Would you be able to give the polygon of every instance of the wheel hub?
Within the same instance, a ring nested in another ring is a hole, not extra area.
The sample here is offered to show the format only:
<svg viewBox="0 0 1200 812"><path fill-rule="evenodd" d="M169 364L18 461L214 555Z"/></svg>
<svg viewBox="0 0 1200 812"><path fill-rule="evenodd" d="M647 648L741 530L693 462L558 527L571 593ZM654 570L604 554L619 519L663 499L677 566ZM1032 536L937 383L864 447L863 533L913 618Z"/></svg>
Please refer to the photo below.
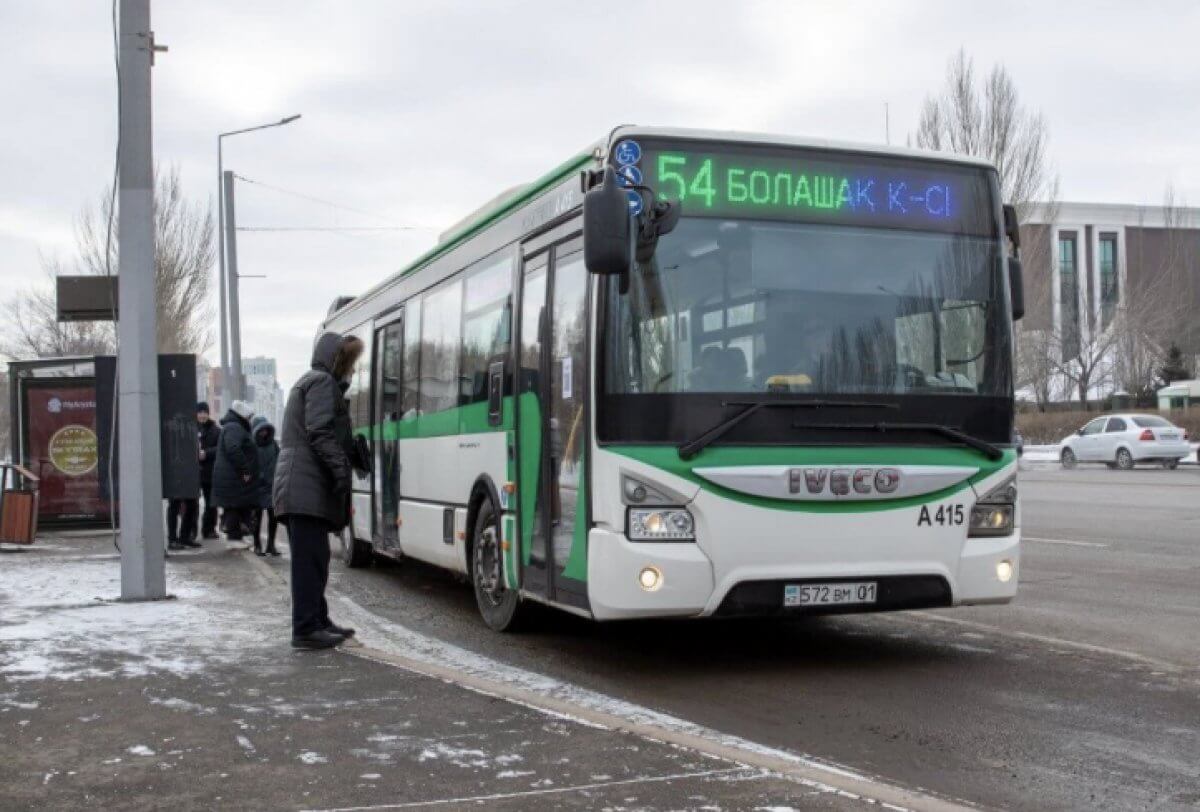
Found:
<svg viewBox="0 0 1200 812"><path fill-rule="evenodd" d="M501 559L495 524L489 524L481 530L476 540L474 551L474 575L476 583L481 591L493 605L498 605L502 600L505 589L501 569Z"/></svg>

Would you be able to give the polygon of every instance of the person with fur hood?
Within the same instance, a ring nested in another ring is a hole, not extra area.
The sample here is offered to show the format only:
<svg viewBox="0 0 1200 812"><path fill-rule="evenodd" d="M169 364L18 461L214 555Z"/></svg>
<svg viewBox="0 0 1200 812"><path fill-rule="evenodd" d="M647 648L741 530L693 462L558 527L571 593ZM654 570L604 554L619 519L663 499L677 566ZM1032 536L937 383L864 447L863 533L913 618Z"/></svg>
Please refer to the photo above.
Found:
<svg viewBox="0 0 1200 812"><path fill-rule="evenodd" d="M282 426L281 449L273 490L273 505L279 521L287 526L290 551L292 607L292 647L304 649L318 649L336 646L355 633L353 629L336 625L330 618L324 593L328 582L330 555L329 534L342 532L349 522L352 469L366 470L367 463L356 449L352 421L344 394L365 344L355 336L328 331L321 333L315 342L310 370L299 379L289 393Z"/></svg>

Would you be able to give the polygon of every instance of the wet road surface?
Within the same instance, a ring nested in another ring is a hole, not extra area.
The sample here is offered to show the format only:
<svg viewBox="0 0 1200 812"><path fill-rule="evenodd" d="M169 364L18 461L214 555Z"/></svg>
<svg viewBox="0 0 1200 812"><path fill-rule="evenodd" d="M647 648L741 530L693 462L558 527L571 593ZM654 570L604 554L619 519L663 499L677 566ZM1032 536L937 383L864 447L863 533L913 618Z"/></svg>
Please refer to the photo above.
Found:
<svg viewBox="0 0 1200 812"><path fill-rule="evenodd" d="M1012 606L781 621L636 622L600 625L551 611L537 612L529 629L517 635L492 634L479 620L470 588L455 577L415 562L349 571L335 564L333 588L384 618L510 664L559 678L756 742L821 758L916 789L989 807L1034 810L1094 808L1196 809L1200 802L1200 470L1122 472L1030 466L1021 474L1024 543L1020 595Z"/></svg>

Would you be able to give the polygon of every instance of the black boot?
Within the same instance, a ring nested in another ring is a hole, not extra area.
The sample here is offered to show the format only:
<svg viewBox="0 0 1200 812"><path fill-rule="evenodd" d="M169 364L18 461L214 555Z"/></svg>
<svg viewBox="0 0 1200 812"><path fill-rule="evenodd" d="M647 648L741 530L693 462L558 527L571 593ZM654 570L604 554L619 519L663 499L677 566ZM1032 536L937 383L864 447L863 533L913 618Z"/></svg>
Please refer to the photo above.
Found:
<svg viewBox="0 0 1200 812"><path fill-rule="evenodd" d="M348 627L342 627L335 624L331 621L327 621L326 631L339 635L345 638L352 637L355 635L355 629Z"/></svg>
<svg viewBox="0 0 1200 812"><path fill-rule="evenodd" d="M293 648L304 649L323 649L335 647L345 640L344 636L332 633L328 630L322 629L303 635L293 635L291 643Z"/></svg>

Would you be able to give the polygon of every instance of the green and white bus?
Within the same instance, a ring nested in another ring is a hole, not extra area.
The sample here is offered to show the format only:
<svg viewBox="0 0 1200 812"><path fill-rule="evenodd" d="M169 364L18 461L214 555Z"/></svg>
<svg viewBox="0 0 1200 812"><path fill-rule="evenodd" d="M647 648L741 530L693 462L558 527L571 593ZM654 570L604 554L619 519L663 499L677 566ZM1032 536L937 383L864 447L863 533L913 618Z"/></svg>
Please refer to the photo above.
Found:
<svg viewBox="0 0 1200 812"><path fill-rule="evenodd" d="M325 328L360 336L370 351L348 393L354 420L371 445L374 471L354 484L352 525L341 540L348 565L366 565L374 555L419 559L466 575L488 625L507 630L530 600L599 620L874 611L1009 602L1017 590L1020 539L1013 426L1012 325L1023 309L1016 217L1001 200L996 169L976 159L910 150L746 134L624 126L539 179L502 196L453 229L430 252L358 297L335 300Z"/></svg>

